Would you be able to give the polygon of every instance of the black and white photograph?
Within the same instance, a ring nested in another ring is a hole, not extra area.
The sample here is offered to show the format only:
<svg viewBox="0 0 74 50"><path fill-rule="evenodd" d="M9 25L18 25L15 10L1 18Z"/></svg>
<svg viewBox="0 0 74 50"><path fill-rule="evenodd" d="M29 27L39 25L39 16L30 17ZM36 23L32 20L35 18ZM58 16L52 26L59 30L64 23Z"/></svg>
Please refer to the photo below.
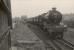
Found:
<svg viewBox="0 0 74 50"><path fill-rule="evenodd" d="M0 0L0 50L74 50L74 0Z"/></svg>

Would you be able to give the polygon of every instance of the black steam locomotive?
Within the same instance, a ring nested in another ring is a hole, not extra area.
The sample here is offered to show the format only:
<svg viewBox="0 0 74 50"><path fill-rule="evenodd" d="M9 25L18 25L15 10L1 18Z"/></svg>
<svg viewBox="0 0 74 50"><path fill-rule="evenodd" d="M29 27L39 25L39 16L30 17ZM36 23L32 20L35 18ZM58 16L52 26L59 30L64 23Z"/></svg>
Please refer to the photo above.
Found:
<svg viewBox="0 0 74 50"><path fill-rule="evenodd" d="M61 17L57 18L56 18L53 20L57 22L54 22L54 23L49 20L46 16L46 12L45 14L40 15L36 17L30 19L28 22L39 27L40 29L48 33L48 34L50 38L50 39L59 38L63 38L64 34L64 33L67 29L67 26L60 22L59 19L63 19Z"/></svg>

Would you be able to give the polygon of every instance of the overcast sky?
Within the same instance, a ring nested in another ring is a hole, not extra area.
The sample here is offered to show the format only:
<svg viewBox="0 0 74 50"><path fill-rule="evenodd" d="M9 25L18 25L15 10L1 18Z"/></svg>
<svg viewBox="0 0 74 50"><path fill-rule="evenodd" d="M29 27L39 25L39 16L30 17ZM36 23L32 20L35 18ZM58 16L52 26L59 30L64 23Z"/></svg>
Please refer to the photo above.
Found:
<svg viewBox="0 0 74 50"><path fill-rule="evenodd" d="M12 13L13 17L18 16L24 15L28 15L29 17L36 16L36 15L41 14L45 12L47 12L53 7L57 7L57 11L58 10L63 13L74 13L74 0L11 0Z"/></svg>

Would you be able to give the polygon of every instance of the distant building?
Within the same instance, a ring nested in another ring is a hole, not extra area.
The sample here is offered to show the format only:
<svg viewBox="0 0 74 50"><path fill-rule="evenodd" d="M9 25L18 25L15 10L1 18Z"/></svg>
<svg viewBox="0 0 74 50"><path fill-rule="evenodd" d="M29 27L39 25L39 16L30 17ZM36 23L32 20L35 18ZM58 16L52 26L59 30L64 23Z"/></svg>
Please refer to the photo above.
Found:
<svg viewBox="0 0 74 50"><path fill-rule="evenodd" d="M24 21L28 18L26 17L28 16L24 15L22 17L21 15L21 20Z"/></svg>

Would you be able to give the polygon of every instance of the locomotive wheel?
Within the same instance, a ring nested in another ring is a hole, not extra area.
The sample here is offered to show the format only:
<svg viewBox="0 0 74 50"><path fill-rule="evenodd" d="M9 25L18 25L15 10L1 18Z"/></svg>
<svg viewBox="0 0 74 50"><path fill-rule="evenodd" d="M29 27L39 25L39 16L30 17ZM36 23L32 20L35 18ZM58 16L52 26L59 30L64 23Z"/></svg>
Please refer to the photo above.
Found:
<svg viewBox="0 0 74 50"><path fill-rule="evenodd" d="M59 35L61 35L60 37L62 40L64 35L63 32Z"/></svg>
<svg viewBox="0 0 74 50"><path fill-rule="evenodd" d="M64 37L63 32L59 32L61 33L57 33L59 34L57 38L59 39L63 39L63 35Z"/></svg>
<svg viewBox="0 0 74 50"><path fill-rule="evenodd" d="M51 40L52 39L55 39L56 37L56 33L52 32L50 35Z"/></svg>

